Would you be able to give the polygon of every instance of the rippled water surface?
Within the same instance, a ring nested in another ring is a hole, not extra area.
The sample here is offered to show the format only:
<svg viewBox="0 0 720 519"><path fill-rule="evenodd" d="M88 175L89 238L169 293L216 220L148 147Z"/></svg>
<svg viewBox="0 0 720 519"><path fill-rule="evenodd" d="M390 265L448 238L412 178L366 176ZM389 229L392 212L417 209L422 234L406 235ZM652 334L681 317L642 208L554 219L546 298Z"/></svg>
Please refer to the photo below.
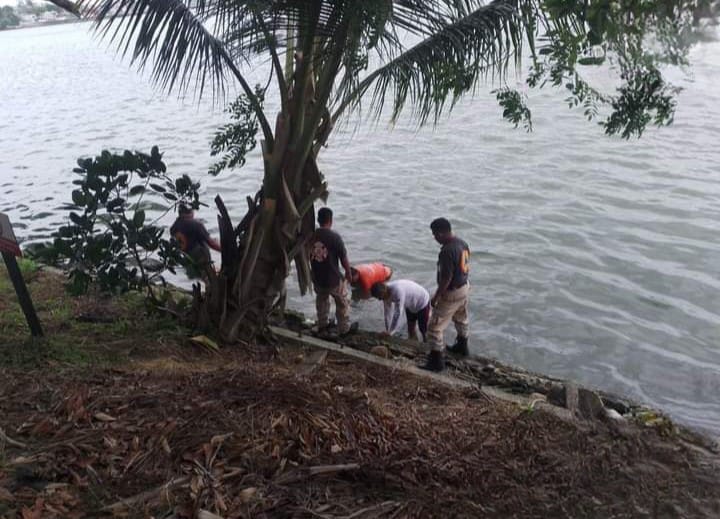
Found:
<svg viewBox="0 0 720 519"><path fill-rule="evenodd" d="M661 408L685 423L720 432L720 247L717 229L720 218L720 87L720 42L710 42L693 49L693 77L677 79L684 88L674 126L648 132L642 140L626 142L602 136L601 130L564 106L562 93L530 93L536 131L530 134L509 127L488 95L465 101L437 127L418 131L410 124L350 126L338 132L319 160L332 188L330 203L336 214L336 227L345 237L352 261L381 259L395 268L397 277L410 277L434 289L434 265L437 249L427 226L432 217L447 215L472 249L472 347L477 351L501 360L626 395ZM142 77L89 35L85 23L0 33L0 211L9 213L22 240L43 240L64 221L60 206L69 199L73 165L79 155L97 153L105 147L146 149L158 143L172 172L202 179L207 203L220 192L235 218L242 216L245 196L257 189L260 172L256 155L244 170L211 178L203 175L209 165L208 142L224 115L209 102L182 101L154 91ZM380 305L364 301L353 308L365 327L380 327ZM312 312L313 299L293 297L294 306ZM208 208L199 213L214 231L214 211Z"/></svg>

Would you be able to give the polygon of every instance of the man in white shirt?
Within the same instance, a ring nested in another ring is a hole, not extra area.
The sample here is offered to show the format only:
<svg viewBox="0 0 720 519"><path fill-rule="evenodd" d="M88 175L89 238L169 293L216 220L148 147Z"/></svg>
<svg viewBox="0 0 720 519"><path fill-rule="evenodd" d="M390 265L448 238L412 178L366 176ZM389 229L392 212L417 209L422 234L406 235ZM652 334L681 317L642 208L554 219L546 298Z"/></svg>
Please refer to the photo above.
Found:
<svg viewBox="0 0 720 519"><path fill-rule="evenodd" d="M408 329L408 338L417 340L416 323L419 328L424 342L430 315L430 297L428 291L418 284L410 280L397 280L391 282L374 284L371 288L371 296L384 301L384 310L386 330L385 334L392 335L400 330L402 312L406 314Z"/></svg>

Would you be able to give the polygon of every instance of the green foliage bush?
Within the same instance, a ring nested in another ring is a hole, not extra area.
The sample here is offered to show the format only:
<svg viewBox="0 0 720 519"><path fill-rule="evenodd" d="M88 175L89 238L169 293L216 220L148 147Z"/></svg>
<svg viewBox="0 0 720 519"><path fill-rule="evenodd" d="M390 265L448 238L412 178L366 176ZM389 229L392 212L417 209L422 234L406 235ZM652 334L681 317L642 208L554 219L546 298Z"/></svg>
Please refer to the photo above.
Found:
<svg viewBox="0 0 720 519"><path fill-rule="evenodd" d="M81 177L72 182L77 188L73 190L69 225L62 226L55 235L52 247L36 255L47 258L54 255L69 262L69 290L74 294L83 294L94 281L102 291L115 293L133 290L145 290L150 298L155 299L153 286L165 282L163 275L166 271L175 272L175 267L187 262L174 240L163 238L164 227L157 225L158 220L181 203L194 208L200 206L198 190L201 184L193 182L187 174L175 179L170 177L156 145L149 154L127 151L121 154L115 154L105 151L95 158L81 158L73 171ZM148 222L146 209L150 206L163 212L155 220Z"/></svg>

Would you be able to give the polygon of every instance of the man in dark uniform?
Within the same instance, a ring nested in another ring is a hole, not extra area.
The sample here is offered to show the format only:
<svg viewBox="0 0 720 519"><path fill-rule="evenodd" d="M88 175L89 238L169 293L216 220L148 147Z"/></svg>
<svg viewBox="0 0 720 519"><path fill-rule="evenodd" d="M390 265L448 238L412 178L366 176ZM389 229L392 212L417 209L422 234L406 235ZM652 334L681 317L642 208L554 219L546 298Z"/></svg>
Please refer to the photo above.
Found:
<svg viewBox="0 0 720 519"><path fill-rule="evenodd" d="M309 242L309 251L314 289L316 293L316 302L318 331L322 333L327 329L330 306L330 297L334 299L339 334L344 335L357 329L357 323L350 325L349 314L349 304L347 284L352 281L351 269L344 243L339 234L332 230L333 214L329 208L325 207L318 211L317 220L320 227L315 232ZM339 263L343 266L344 276L340 274Z"/></svg>
<svg viewBox="0 0 720 519"><path fill-rule="evenodd" d="M170 233L177 241L182 251L192 259L199 270L203 280L207 280L207 273L210 268L212 263L209 248L217 251L221 251L221 246L215 239L211 238L204 225L200 222L194 219L194 212L191 208L181 204L178 208L178 217L170 229Z"/></svg>
<svg viewBox="0 0 720 519"><path fill-rule="evenodd" d="M437 218L430 225L434 237L442 246L438 257L437 270L437 279L438 287L431 300L433 310L428 327L428 340L432 347L425 368L434 371L442 371L444 367L443 351L444 347L443 333L451 321L455 323L457 338L455 344L447 348L449 352L463 356L468 356L468 307L469 285L468 279L469 271L469 247L467 243L453 234L450 222L444 218Z"/></svg>

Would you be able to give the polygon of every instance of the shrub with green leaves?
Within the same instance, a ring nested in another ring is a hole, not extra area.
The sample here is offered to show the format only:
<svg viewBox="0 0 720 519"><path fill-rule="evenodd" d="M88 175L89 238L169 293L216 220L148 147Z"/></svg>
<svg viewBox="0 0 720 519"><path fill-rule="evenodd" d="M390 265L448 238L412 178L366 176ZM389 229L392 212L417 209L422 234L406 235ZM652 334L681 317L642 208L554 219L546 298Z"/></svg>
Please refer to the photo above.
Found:
<svg viewBox="0 0 720 519"><path fill-rule="evenodd" d="M81 177L73 181L72 201L69 224L61 227L55 235L52 248L57 255L69 261L69 290L75 294L85 293L94 281L102 291L117 293L132 290L146 290L149 297L156 300L152 286L166 283L162 275L167 271L174 272L176 266L185 264L186 260L174 240L163 238L164 228L156 223L181 203L196 209L200 204L198 191L200 184L194 182L186 175L173 179L169 174L156 145L149 154L127 151L121 154L115 154L105 151L95 158L81 158L73 171ZM151 207L161 214L150 222L145 210Z"/></svg>

